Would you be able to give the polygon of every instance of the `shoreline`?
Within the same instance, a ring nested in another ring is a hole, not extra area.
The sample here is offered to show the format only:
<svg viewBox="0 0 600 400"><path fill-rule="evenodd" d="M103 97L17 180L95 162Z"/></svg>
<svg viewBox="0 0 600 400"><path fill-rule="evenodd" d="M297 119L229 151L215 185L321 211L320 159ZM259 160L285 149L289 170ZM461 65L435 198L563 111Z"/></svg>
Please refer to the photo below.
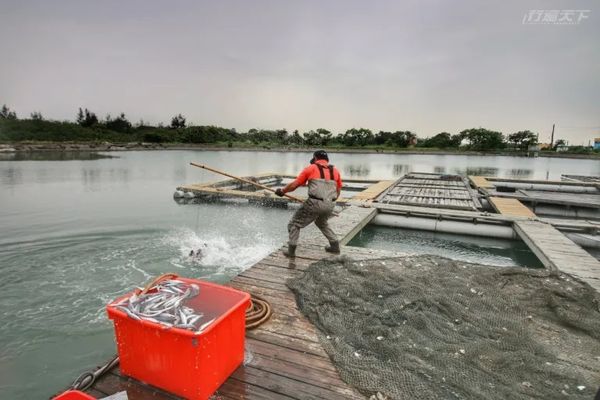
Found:
<svg viewBox="0 0 600 400"><path fill-rule="evenodd" d="M221 151L299 152L308 153L314 151L315 147L271 146L262 145L250 146L228 146L205 144L159 143L131 142L127 143L93 142L20 142L0 144L0 154L36 152L94 152L146 151L167 150ZM428 149L388 149L366 148L341 148L324 146L323 148L331 153L368 154L427 155L449 155L522 157L527 158L527 152L513 152L499 151L489 152L467 151L455 151ZM571 154L540 152L537 157L555 158L600 160L600 154Z"/></svg>

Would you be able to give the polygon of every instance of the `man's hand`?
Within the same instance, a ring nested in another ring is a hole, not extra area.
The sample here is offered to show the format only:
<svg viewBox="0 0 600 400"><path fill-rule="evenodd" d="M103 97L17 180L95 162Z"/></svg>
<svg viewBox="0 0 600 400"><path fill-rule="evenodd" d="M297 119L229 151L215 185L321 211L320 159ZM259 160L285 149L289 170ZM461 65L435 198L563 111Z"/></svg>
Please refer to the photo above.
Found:
<svg viewBox="0 0 600 400"><path fill-rule="evenodd" d="M283 197L285 193L283 191L281 188L277 188L279 189L276 189L275 194L280 197Z"/></svg>

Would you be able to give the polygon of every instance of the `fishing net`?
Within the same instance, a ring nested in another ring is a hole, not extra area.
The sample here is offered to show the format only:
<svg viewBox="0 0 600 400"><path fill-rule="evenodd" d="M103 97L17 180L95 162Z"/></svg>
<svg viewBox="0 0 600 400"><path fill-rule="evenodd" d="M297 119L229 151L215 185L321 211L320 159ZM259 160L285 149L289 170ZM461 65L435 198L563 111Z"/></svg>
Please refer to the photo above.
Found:
<svg viewBox="0 0 600 400"><path fill-rule="evenodd" d="M592 288L567 275L532 269L480 266L433 256L419 256L357 262L343 257L336 261L322 261L313 265L301 276L288 282L302 311L320 331L320 340L344 380L368 396L379 393L375 398L415 399L591 399L600 385L600 297Z"/></svg>

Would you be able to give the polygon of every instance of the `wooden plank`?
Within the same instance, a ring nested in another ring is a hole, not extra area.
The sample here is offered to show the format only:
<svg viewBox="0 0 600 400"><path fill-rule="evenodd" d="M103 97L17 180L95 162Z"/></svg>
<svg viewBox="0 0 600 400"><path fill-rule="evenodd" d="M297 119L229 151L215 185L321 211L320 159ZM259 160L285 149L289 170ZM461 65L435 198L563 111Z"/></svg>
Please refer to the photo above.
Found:
<svg viewBox="0 0 600 400"><path fill-rule="evenodd" d="M347 243L365 226L374 218L377 212L376 208L354 205L347 206L335 217L330 218L328 222L330 226L336 234L341 245L343 245ZM301 244L306 243L316 244L321 243L327 243L326 239L314 224L312 224L302 230L299 243Z"/></svg>
<svg viewBox="0 0 600 400"><path fill-rule="evenodd" d="M562 271L580 279L596 289L600 292L600 262L580 247L551 225L536 221L518 221L514 223L514 228L517 233L547 268Z"/></svg>
<svg viewBox="0 0 600 400"><path fill-rule="evenodd" d="M284 375L247 366L235 371L231 378L247 383L258 386L276 393L284 395L301 400L313 400L322 399L341 400L349 398L347 394L336 391L334 387L328 389L319 387L312 384L309 379L303 380L298 380L284 376ZM364 398L358 394L355 398Z"/></svg>
<svg viewBox="0 0 600 400"><path fill-rule="evenodd" d="M536 184L563 185L564 186L581 186L594 187L595 185L594 183L578 182L568 182L560 180L528 180L511 178L487 177L488 181L497 182L509 182L513 183Z"/></svg>
<svg viewBox="0 0 600 400"><path fill-rule="evenodd" d="M109 394L113 394L126 390L129 400L142 400L151 398L158 400L178 400L182 398L166 392L162 390L128 377L122 376L117 366L108 373L104 375L94 384L93 389Z"/></svg>
<svg viewBox="0 0 600 400"><path fill-rule="evenodd" d="M536 216L531 210L524 205L518 200L514 199L503 198L497 197L489 197L488 200L495 210L501 214L522 217L531 218L535 218Z"/></svg>
<svg viewBox="0 0 600 400"><path fill-rule="evenodd" d="M276 393L258 386L232 379L228 379L216 392L210 399L221 400L243 400L247 399L258 400L289 400L294 398Z"/></svg>
<svg viewBox="0 0 600 400"><path fill-rule="evenodd" d="M513 193L509 192L490 191L490 195L498 197L513 198L525 202L552 204L556 204L566 206L570 206L590 208L600 208L600 194L582 193L565 193L546 191L537 191L520 189Z"/></svg>
<svg viewBox="0 0 600 400"><path fill-rule="evenodd" d="M363 201L372 200L376 198L383 192L388 189L388 188L397 181L391 180L384 180L370 186L365 190L364 190L352 197L352 200L359 201Z"/></svg>
<svg viewBox="0 0 600 400"><path fill-rule="evenodd" d="M477 188L487 188L485 189L493 188L494 186L486 177L480 176L468 176L469 179L473 185Z"/></svg>

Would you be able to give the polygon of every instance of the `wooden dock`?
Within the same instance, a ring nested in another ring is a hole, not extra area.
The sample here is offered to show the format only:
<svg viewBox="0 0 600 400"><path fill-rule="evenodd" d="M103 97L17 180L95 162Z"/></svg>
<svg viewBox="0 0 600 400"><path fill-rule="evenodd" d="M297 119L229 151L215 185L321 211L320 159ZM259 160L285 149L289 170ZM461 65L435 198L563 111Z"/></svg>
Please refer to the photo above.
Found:
<svg viewBox="0 0 600 400"><path fill-rule="evenodd" d="M246 360L220 388L215 395L216 399L365 399L362 395L342 381L328 356L320 345L316 329L297 308L294 296L285 284L288 279L299 275L311 264L327 257L320 246L310 245L300 245L295 260L288 259L278 250L234 278L228 285L263 297L272 305L274 313L269 321L246 334ZM180 398L122 375L117 366L95 384L89 393L100 398L126 389L130 400L151 398L159 400ZM344 253L359 259L379 258L390 253L366 249L344 248Z"/></svg>
<svg viewBox="0 0 600 400"><path fill-rule="evenodd" d="M300 274L314 262L325 259L339 257L323 251L326 240L319 232L317 236L303 229L296 259L287 259L279 249L232 279L228 285L241 290L261 296L273 306L273 317L257 329L246 332L246 360L219 389L214 399L298 399L365 399L361 394L341 380L334 366L320 344L316 329L303 315L298 308L293 294L286 286L287 280ZM126 390L130 400L143 399L178 399L178 397L128 377L122 376L117 366L98 380L88 392L98 398ZM330 222L342 243L346 243L376 215L378 209L355 205L344 207L337 217L330 218ZM358 260L372 259L402 255L385 251L343 246L343 254Z"/></svg>
<svg viewBox="0 0 600 400"><path fill-rule="evenodd" d="M362 191L353 197L352 200L357 201L370 201L375 199L379 196L385 191L389 189L396 181L392 180L384 180L376 183L368 187L366 190Z"/></svg>
<svg viewBox="0 0 600 400"><path fill-rule="evenodd" d="M482 188L484 189L493 188L493 184L489 181L488 181L486 177L480 176L469 176L468 178L474 186L476 188Z"/></svg>
<svg viewBox="0 0 600 400"><path fill-rule="evenodd" d="M588 283L598 291L600 291L600 262L580 247L551 225L549 224L537 221L518 221L514 223L514 228L517 233L540 260L546 268L557 270L570 274Z"/></svg>
<svg viewBox="0 0 600 400"><path fill-rule="evenodd" d="M519 201L520 200L515 199L496 197L489 197L488 200L489 202L498 213L505 215L530 218L535 218L536 216L533 212Z"/></svg>

